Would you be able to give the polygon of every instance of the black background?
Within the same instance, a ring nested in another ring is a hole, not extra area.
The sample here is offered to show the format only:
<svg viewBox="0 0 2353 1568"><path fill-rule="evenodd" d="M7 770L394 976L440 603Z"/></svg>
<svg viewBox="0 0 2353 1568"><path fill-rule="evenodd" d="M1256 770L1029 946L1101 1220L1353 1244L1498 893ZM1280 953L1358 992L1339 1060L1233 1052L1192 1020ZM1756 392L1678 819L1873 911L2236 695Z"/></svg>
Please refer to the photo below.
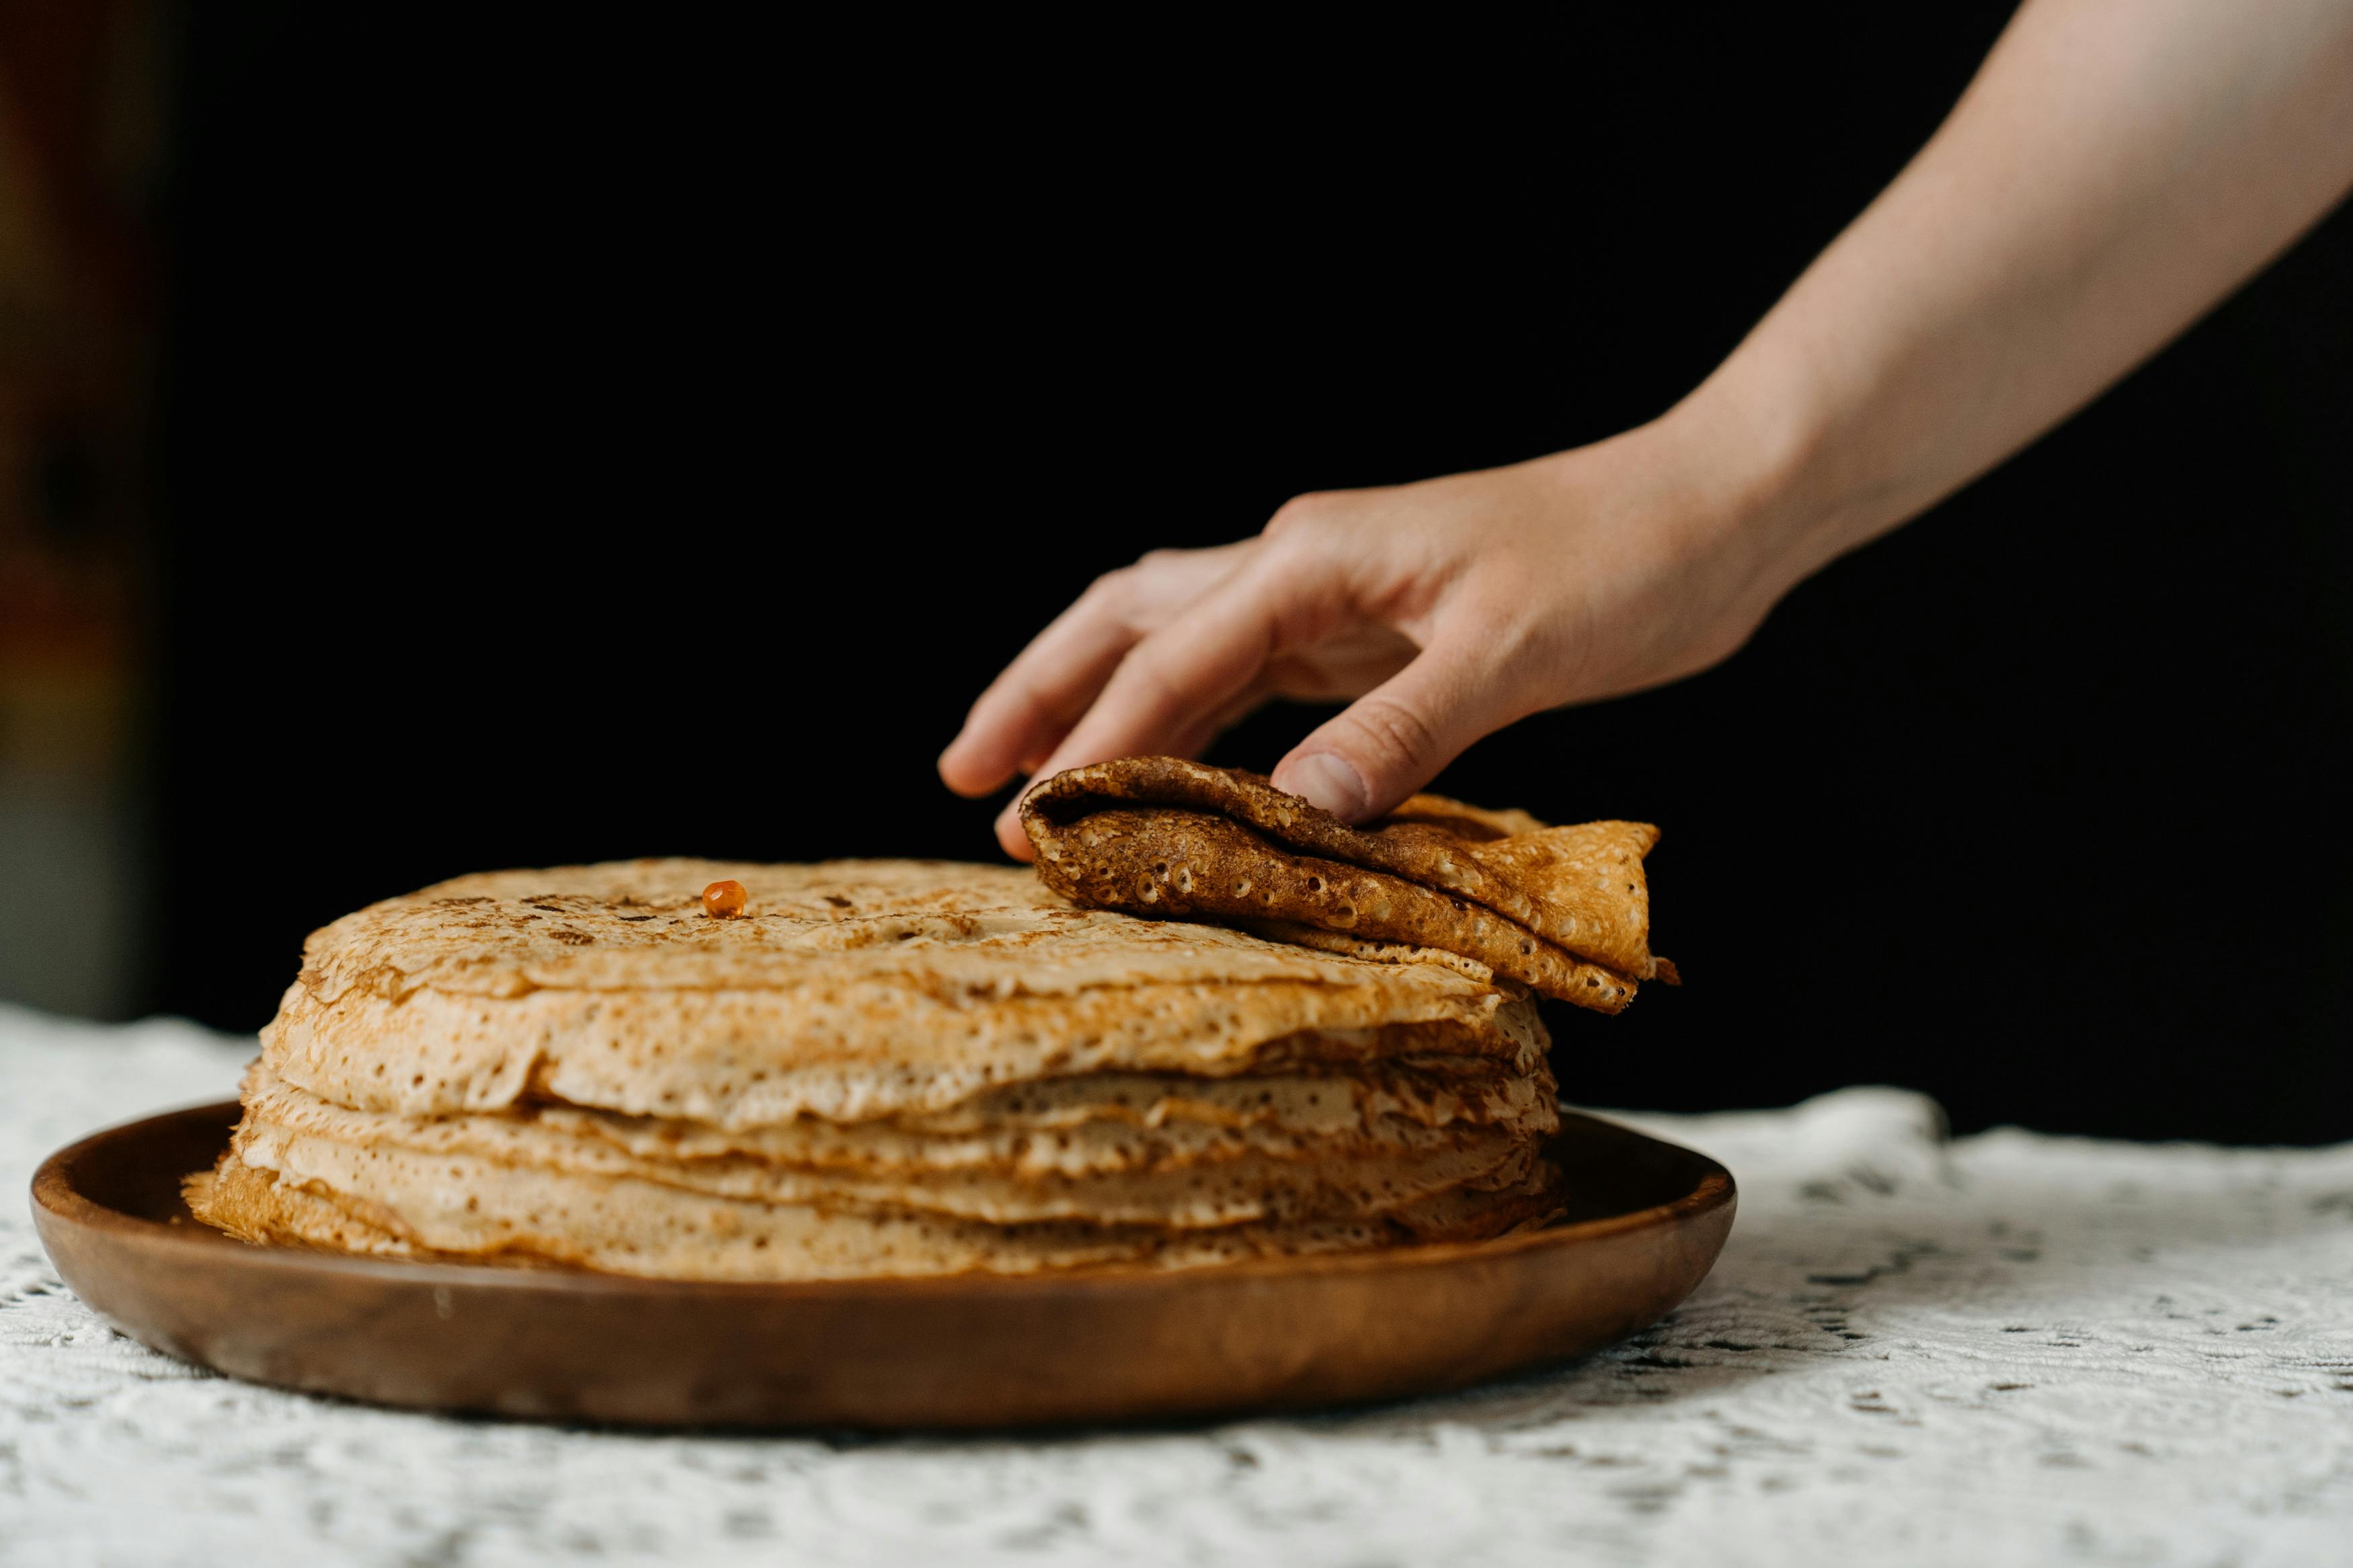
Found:
<svg viewBox="0 0 2353 1568"><path fill-rule="evenodd" d="M515 35L207 5L186 9L170 202L162 440L163 893L156 1004L241 1029L267 1017L307 930L357 904L471 868L644 854L992 856L988 805L950 797L931 765L986 679L1092 576L1153 547L1240 537L1295 491L1405 479L1555 450L1653 416L1691 386L1930 133L2000 27L2005 6L1816 8L1733 23L1713 13L1307 34L1170 17L1127 33L882 22L861 33L569 19ZM2290 1142L2353 1137L2353 221L2345 214L2087 414L1915 525L1799 588L1729 666L1662 692L1532 720L1473 750L1440 787L1557 819L1654 819L1656 939L1690 979L1619 1018L1555 1017L1564 1089L1587 1102L1683 1108L1780 1102L1851 1081L1895 1081L1936 1093L1957 1123ZM1283 708L1248 722L1212 755L1264 768L1319 715Z"/></svg>

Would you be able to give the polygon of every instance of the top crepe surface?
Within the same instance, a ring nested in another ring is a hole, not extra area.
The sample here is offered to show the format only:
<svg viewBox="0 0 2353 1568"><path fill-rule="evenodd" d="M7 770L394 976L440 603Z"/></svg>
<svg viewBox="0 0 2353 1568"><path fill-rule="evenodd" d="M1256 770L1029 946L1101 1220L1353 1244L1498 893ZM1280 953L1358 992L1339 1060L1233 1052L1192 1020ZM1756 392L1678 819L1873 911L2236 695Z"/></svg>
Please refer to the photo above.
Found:
<svg viewBox="0 0 2353 1568"><path fill-rule="evenodd" d="M1175 1071L1222 1076L1288 1061L1366 1060L1417 1054L1477 1055L1530 1068L1547 1043L1527 1002L1434 964L1373 962L1309 951L1223 928L1159 922L1069 906L1020 868L894 860L773 867L672 858L469 876L366 908L318 931L263 1041L269 1066L292 1084L353 1109L417 1114L497 1110L530 1094L620 1111L752 1127L807 1113L849 1119L943 1109L992 1085L1092 1070ZM750 898L739 919L704 914L701 889L723 878L743 882Z"/></svg>

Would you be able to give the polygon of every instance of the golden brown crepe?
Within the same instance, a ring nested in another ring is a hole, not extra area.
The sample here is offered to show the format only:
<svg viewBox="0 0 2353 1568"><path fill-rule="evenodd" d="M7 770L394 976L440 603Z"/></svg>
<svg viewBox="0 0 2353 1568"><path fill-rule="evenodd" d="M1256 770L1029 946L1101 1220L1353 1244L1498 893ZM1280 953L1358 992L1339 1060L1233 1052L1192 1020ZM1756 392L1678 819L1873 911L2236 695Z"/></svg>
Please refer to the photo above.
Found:
<svg viewBox="0 0 2353 1568"><path fill-rule="evenodd" d="M268 1060L288 1080L353 1108L427 1113L500 1109L532 1089L579 1105L745 1126L810 1113L841 1121L947 1107L991 1085L1107 1069L1230 1075L1275 1059L1364 1060L1428 1051L1490 1056L1525 1066L1546 1048L1529 1013L1491 986L1416 964L1356 963L1209 926L1174 926L1071 907L1021 868L873 860L797 867L657 860L466 877L362 910L312 935L300 975L261 1037ZM725 877L745 883L751 902L742 918L717 921L702 912L701 887Z"/></svg>
<svg viewBox="0 0 2353 1568"><path fill-rule="evenodd" d="M1416 795L1379 821L1357 829L1254 774L1165 757L1142 757L1068 771L1045 781L1024 800L1022 816L1044 882L1077 903L1150 917L1220 920L1296 945L1377 959L1438 961L1476 980L1501 976L1550 996L1606 1013L1622 1010L1644 979L1675 979L1672 966L1651 953L1644 858L1659 837L1651 825L1611 821L1553 828L1520 811L1491 812L1435 795Z"/></svg>
<svg viewBox="0 0 2353 1568"><path fill-rule="evenodd" d="M1317 952L1213 925L1183 926L1070 906L1021 869L901 861L778 867L656 860L468 877L361 910L315 933L245 1084L245 1115L220 1165L189 1188L198 1215L245 1238L423 1257L475 1257L700 1278L774 1279L1122 1264L1169 1267L1278 1253L1490 1237L1556 1210L1559 1180L1538 1151L1558 1122L1543 1027L1525 997L1440 965ZM700 893L723 879L745 889L740 915L709 913Z"/></svg>
<svg viewBox="0 0 2353 1568"><path fill-rule="evenodd" d="M191 1206L206 1221L246 1239L394 1258L585 1268L608 1272L685 1279L776 1280L979 1272L1015 1273L1082 1267L1187 1268L1271 1256L1358 1250L1404 1244L1487 1239L1546 1219L1561 1209L1558 1170L1535 1159L1517 1181L1490 1188L1469 1184L1376 1218L1187 1229L1062 1221L1002 1226L905 1211L861 1211L725 1198L630 1178L577 1176L400 1150L361 1151L345 1146L316 1150L300 1179L231 1159L188 1182Z"/></svg>
<svg viewBox="0 0 2353 1568"><path fill-rule="evenodd" d="M1008 1224L1068 1218L1187 1228L1341 1215L1366 1219L1474 1180L1521 1173L1535 1142L1556 1124L1556 1113L1532 1096L1523 1114L1507 1120L1428 1125L1409 1118L1351 1115L1336 1129L1308 1133L1262 1123L1230 1129L1181 1122L1152 1128L1107 1123L997 1138L930 1134L876 1122L820 1130L805 1121L733 1133L700 1124L554 1106L524 1106L497 1116L409 1117L353 1110L307 1094L257 1064L245 1087L246 1114L233 1143L243 1163L282 1171L325 1146L473 1159L515 1169L630 1178L722 1196L832 1207L913 1211ZM1350 1099L1350 1086L1339 1079L1333 1099Z"/></svg>

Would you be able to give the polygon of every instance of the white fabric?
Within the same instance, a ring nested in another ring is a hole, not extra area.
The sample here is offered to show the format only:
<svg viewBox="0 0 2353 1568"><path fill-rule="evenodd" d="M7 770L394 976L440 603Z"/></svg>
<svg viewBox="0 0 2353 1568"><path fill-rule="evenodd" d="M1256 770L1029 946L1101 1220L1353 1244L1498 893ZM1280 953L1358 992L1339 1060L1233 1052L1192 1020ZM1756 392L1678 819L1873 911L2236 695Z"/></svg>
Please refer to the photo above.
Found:
<svg viewBox="0 0 2353 1568"><path fill-rule="evenodd" d="M60 1287L32 1236L21 1194L39 1155L87 1130L159 1106L227 1095L248 1047L175 1022L105 1028L0 1011L0 1564L676 1563L2316 1563L2353 1562L2353 1146L2313 1152L2138 1146L1998 1132L1944 1145L1929 1102L1889 1089L1850 1089L1783 1112L1632 1120L1723 1158L1743 1184L1741 1218L1716 1273L1670 1322L1587 1363L1440 1399L1325 1416L1029 1439L648 1436L396 1414L273 1392L204 1374L112 1334Z"/></svg>

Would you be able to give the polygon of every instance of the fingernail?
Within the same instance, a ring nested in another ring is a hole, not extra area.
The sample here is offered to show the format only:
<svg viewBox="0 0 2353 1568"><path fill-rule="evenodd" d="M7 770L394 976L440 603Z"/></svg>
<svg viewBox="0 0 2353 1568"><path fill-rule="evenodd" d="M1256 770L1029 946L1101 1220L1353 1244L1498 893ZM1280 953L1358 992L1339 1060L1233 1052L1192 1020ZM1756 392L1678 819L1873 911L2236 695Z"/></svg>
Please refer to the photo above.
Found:
<svg viewBox="0 0 2353 1568"><path fill-rule="evenodd" d="M1345 821L1353 821L1364 813L1370 795L1359 772L1344 758L1329 752L1316 752L1292 761L1274 781L1278 786L1300 796Z"/></svg>

